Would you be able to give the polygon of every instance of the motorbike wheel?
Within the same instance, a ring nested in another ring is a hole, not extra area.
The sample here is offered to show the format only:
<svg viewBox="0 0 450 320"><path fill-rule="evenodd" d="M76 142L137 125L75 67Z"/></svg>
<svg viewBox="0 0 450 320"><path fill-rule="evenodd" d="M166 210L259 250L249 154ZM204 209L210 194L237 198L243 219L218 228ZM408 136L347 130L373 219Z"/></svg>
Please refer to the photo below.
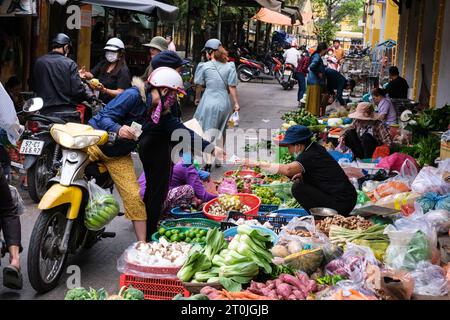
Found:
<svg viewBox="0 0 450 320"><path fill-rule="evenodd" d="M251 70L247 68L242 68L238 70L238 77L241 82L248 82L252 80L252 78L242 71L246 70L251 73Z"/></svg>
<svg viewBox="0 0 450 320"><path fill-rule="evenodd" d="M42 293L48 292L56 287L63 272L68 253L61 253L58 248L63 238L65 228L67 220L66 217L67 205L63 205L46 211L42 211L39 216L35 224L30 238L30 242L28 254L28 274L29 280L32 286L37 292Z"/></svg>
<svg viewBox="0 0 450 320"><path fill-rule="evenodd" d="M47 184L53 175L52 170L52 166L53 148L47 146L34 164L34 165L27 170L27 177L29 194L32 199L35 203L39 203L43 196L47 190Z"/></svg>

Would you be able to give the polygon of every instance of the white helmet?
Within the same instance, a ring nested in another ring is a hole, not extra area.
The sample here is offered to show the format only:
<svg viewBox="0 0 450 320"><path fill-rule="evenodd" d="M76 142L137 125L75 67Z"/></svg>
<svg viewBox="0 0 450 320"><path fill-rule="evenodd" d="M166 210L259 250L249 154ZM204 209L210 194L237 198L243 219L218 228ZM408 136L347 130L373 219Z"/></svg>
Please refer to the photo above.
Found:
<svg viewBox="0 0 450 320"><path fill-rule="evenodd" d="M179 91L180 92L184 92L184 84L182 78L179 73L175 70L171 68L167 67L161 67L156 69L152 72L148 78L148 82L154 87L161 88L167 88Z"/></svg>
<svg viewBox="0 0 450 320"><path fill-rule="evenodd" d="M112 38L108 40L105 47L104 46L104 50L112 51L125 50L125 46L123 42L118 38Z"/></svg>

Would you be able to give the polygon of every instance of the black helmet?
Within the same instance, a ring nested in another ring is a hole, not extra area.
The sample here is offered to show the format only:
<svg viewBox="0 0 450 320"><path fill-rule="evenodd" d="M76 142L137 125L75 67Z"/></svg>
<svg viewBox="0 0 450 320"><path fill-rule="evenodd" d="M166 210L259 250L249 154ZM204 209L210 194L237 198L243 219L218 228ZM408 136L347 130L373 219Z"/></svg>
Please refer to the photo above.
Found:
<svg viewBox="0 0 450 320"><path fill-rule="evenodd" d="M52 44L55 45L65 46L66 45L72 46L71 40L69 36L63 33L58 33L55 38L52 40Z"/></svg>

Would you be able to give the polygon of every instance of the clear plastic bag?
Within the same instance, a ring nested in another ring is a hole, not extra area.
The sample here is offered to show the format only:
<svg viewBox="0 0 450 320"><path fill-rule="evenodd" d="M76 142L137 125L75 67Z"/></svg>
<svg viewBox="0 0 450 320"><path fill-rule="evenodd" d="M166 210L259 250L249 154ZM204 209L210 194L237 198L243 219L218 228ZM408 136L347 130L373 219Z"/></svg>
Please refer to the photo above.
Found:
<svg viewBox="0 0 450 320"><path fill-rule="evenodd" d="M234 179L230 178L224 178L222 182L218 188L218 190L217 190L219 194L229 194L233 195L238 193L238 190L237 185Z"/></svg>
<svg viewBox="0 0 450 320"><path fill-rule="evenodd" d="M344 281L340 281L334 286L322 292L317 296L318 300L379 300L376 296L372 291L367 289L363 287L362 283L356 281L346 280Z"/></svg>
<svg viewBox="0 0 450 320"><path fill-rule="evenodd" d="M411 160L407 158L402 165L400 172L401 177L405 179L409 182L409 185L411 185L418 174L418 171L416 166Z"/></svg>
<svg viewBox="0 0 450 320"><path fill-rule="evenodd" d="M17 213L18 215L22 215L26 213L27 211L25 204L21 196L16 187L9 185L10 190L14 205L18 206L17 207Z"/></svg>
<svg viewBox="0 0 450 320"><path fill-rule="evenodd" d="M449 284L446 278L444 270L440 266L434 265L427 261L423 261L418 264L415 270L411 272L415 284L414 289L414 293L419 295L436 296L444 296L448 294L449 290Z"/></svg>
<svg viewBox="0 0 450 320"><path fill-rule="evenodd" d="M444 210L434 210L430 211L425 214L425 218L436 228L437 232L444 234L444 233L448 233L450 229L450 211Z"/></svg>
<svg viewBox="0 0 450 320"><path fill-rule="evenodd" d="M235 111L230 117L228 122L230 127L235 127L239 126L239 119L240 121L239 112L237 111Z"/></svg>
<svg viewBox="0 0 450 320"><path fill-rule="evenodd" d="M429 167L424 167L419 173L415 179L412 184L412 190L418 193L435 192L441 194L446 194L450 192L450 183L447 183L443 178L442 174L446 167L443 163L439 168Z"/></svg>
<svg viewBox="0 0 450 320"><path fill-rule="evenodd" d="M90 197L85 210L85 226L90 230L95 231L99 231L112 221L118 214L120 210L120 207L118 202L113 195L108 192L97 185L94 180L88 182L89 197Z"/></svg>
<svg viewBox="0 0 450 320"><path fill-rule="evenodd" d="M416 212L411 216L406 218L402 218L394 222L394 225L390 225L386 228L384 233L388 235L391 243L387 249L385 259L386 265L394 269L414 270L419 262L424 261L429 261L432 259L433 251L437 243L437 238L436 231L432 224L428 221L421 211L420 206L416 206Z"/></svg>

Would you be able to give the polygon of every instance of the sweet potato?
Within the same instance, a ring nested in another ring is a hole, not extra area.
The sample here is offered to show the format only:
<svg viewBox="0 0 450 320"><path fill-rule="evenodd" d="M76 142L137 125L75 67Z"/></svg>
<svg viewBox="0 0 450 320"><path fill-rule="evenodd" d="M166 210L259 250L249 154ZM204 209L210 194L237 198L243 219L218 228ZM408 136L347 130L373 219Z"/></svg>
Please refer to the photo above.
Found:
<svg viewBox="0 0 450 320"><path fill-rule="evenodd" d="M262 295L267 296L265 297L270 297L274 296L271 294L274 293L276 294L276 291L274 290L272 290L267 287L266 288L262 288L261 291Z"/></svg>
<svg viewBox="0 0 450 320"><path fill-rule="evenodd" d="M277 286L276 291L278 295L281 295L284 300L288 300L289 295L290 296L292 292L292 288L289 284L285 283L281 283L281 284Z"/></svg>
<svg viewBox="0 0 450 320"><path fill-rule="evenodd" d="M297 290L293 290L292 293L297 299L298 300L305 300L306 297L304 295L301 291Z"/></svg>
<svg viewBox="0 0 450 320"><path fill-rule="evenodd" d="M277 280L281 280L283 282L291 285L299 289L300 290L304 289L302 288L304 287L299 279L291 275L286 274L282 274Z"/></svg>
<svg viewBox="0 0 450 320"><path fill-rule="evenodd" d="M286 299L284 300L297 300L296 296L294 294L290 294L292 295L288 295L290 296Z"/></svg>

